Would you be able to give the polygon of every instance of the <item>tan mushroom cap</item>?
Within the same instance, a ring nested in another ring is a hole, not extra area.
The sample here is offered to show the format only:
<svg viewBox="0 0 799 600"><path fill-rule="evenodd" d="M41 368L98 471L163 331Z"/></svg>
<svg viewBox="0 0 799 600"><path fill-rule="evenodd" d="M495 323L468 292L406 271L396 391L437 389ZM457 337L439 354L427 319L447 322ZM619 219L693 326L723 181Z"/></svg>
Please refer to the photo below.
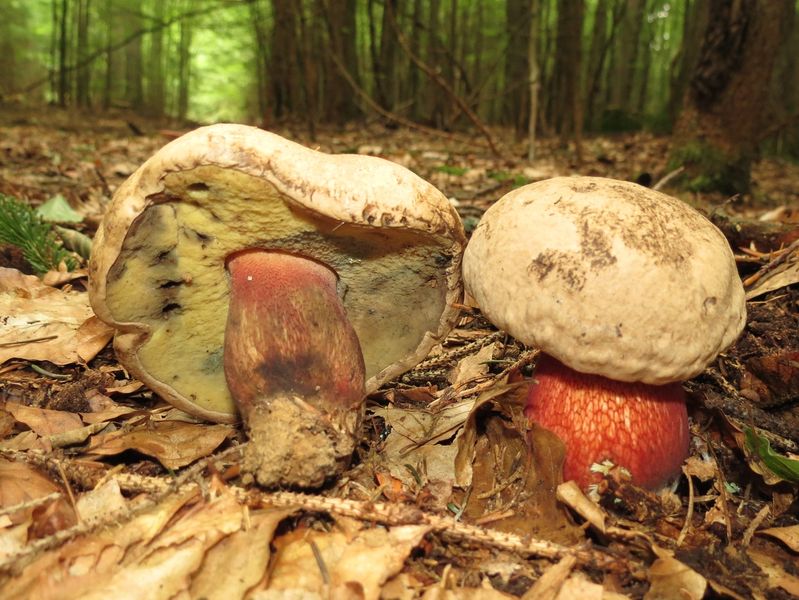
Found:
<svg viewBox="0 0 799 600"><path fill-rule="evenodd" d="M464 279L467 291L473 296L489 320L523 342L541 349L577 371L601 375L617 380L660 384L694 377L739 336L746 318L744 292L730 247L721 232L703 216L680 200L632 183L593 177L561 177L526 185L506 195L487 210L471 238L464 256Z"/></svg>
<svg viewBox="0 0 799 600"><path fill-rule="evenodd" d="M169 143L147 161L118 189L95 239L90 266L90 299L96 315L116 328L115 346L120 362L159 395L177 407L211 420L235 421L235 407L225 381L222 358L229 290L224 258L236 250L255 247L299 254L325 263L337 272L346 313L359 338L366 366L367 392L415 366L450 330L459 312L452 306L462 295L460 262L465 240L461 221L447 199L431 185L400 165L372 156L322 154L257 128L239 125L216 125L197 129Z"/></svg>

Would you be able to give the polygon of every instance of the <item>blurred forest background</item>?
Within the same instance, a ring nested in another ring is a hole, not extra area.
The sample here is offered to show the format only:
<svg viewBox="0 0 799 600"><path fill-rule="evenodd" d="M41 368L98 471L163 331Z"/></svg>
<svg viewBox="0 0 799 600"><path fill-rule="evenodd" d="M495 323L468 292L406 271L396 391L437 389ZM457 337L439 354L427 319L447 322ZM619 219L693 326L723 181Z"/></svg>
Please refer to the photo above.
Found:
<svg viewBox="0 0 799 600"><path fill-rule="evenodd" d="M168 123L239 121L270 127L290 121L304 128L311 140L320 126L341 125L376 116L391 125L470 133L484 138L494 151L497 135L530 140L527 156L533 159L536 139L555 138L580 161L584 138L640 130L673 135L672 164L688 168L690 185L698 191L748 192L750 164L762 151L794 161L799 157L799 2L789 0L0 0L0 102L5 106L47 104L94 113L123 110Z"/></svg>

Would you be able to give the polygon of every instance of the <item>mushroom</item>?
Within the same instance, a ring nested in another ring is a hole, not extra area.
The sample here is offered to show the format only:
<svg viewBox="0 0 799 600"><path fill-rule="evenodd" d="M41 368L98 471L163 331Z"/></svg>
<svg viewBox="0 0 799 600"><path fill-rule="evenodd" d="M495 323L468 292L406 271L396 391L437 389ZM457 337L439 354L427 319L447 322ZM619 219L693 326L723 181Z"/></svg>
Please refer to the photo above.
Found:
<svg viewBox="0 0 799 600"><path fill-rule="evenodd" d="M527 417L557 434L567 447L563 478L576 480L583 488L600 477L590 467L605 460L628 469L635 483L654 490L677 475L688 452L689 436L685 396L680 382L698 374L737 338L746 321L744 292L729 245L720 231L697 211L677 199L632 183L596 177L560 177L527 185L507 194L485 212L464 254L464 284L490 322L527 344L541 349L525 409Z"/></svg>
<svg viewBox="0 0 799 600"><path fill-rule="evenodd" d="M90 299L96 315L116 329L114 345L120 362L159 396L182 410L212 421L235 422L238 408L251 437L243 465L263 485L318 486L345 468L354 450L364 396L418 363L450 330L459 312L454 306L461 293L460 261L465 240L461 222L448 200L431 185L399 165L371 156L325 155L251 126L216 125L197 129L168 144L144 163L117 191L95 239L90 266Z"/></svg>

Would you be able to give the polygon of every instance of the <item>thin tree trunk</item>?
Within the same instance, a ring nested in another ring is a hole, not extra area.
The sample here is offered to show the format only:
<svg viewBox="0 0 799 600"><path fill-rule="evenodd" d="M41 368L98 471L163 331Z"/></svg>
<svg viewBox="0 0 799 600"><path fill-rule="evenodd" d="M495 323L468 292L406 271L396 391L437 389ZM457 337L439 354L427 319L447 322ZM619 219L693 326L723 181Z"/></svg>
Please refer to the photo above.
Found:
<svg viewBox="0 0 799 600"><path fill-rule="evenodd" d="M58 63L59 67L58 86L58 104L62 107L66 107L68 102L68 92L69 85L67 63L68 42L67 38L68 26L69 0L61 0L61 8L59 16L59 26Z"/></svg>
<svg viewBox="0 0 799 600"><path fill-rule="evenodd" d="M148 112L155 117L163 116L165 108L164 68L163 54L164 29L159 29L151 34L151 43L148 63ZM153 18L160 24L165 20L166 1L164 0L155 3Z"/></svg>
<svg viewBox="0 0 799 600"><path fill-rule="evenodd" d="M177 115L180 120L185 120L188 114L191 68L190 53L192 38L192 24L190 20L185 19L180 21L178 51L178 80L177 103Z"/></svg>
<svg viewBox="0 0 799 600"><path fill-rule="evenodd" d="M78 0L77 5L77 52L78 60L82 63L89 54L89 32L90 10L90 0ZM90 104L90 77L91 71L90 66L87 64L78 69L76 75L76 101L78 106L82 108L88 108Z"/></svg>
<svg viewBox="0 0 799 600"><path fill-rule="evenodd" d="M539 77L540 75L538 57L538 50L539 38L538 34L540 23L540 0L531 0L531 7L530 32L528 48L529 79L530 109L528 120L528 153L527 157L529 162L533 162L535 158L536 134L536 130L538 110L538 103L540 84Z"/></svg>

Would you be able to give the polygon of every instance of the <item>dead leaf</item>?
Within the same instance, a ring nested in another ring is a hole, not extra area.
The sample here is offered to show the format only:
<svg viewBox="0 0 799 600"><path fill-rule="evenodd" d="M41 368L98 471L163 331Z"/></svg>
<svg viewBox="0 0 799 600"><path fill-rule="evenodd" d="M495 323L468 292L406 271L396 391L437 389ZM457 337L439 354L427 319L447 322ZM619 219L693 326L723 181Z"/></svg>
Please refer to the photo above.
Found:
<svg viewBox="0 0 799 600"><path fill-rule="evenodd" d="M565 452L563 444L553 433L534 425L531 430L523 411L526 400L526 385L499 385L500 393L487 392L480 397L465 426L463 434L459 439L458 460L470 463L471 477L467 493L454 495L453 502L465 506L462 517L467 522L489 526L500 531L545 538L563 543L574 543L583 538L583 532L569 520L565 510L557 501L553 492L561 481L562 465Z"/></svg>
<svg viewBox="0 0 799 600"><path fill-rule="evenodd" d="M649 569L648 574L651 586L644 596L644 600L700 600L704 595L707 589L708 583L704 577L680 561L672 557L664 556L656 560Z"/></svg>
<svg viewBox="0 0 799 600"><path fill-rule="evenodd" d="M428 482L443 482L450 485L454 482L454 461L457 450L457 444L451 442L466 419L474 404L474 399L466 399L438 409L416 408L398 408L391 406L373 409L373 414L383 418L390 431L383 445L380 457L382 465L388 469L392 476L402 481L407 487L415 489L419 487L417 476L422 478L422 485Z"/></svg>
<svg viewBox="0 0 799 600"><path fill-rule="evenodd" d="M102 519L102 518L116 513L120 513L127 509L127 502L121 492L118 482L114 479L110 479L95 489L83 494L77 499L76 508L82 520Z"/></svg>
<svg viewBox="0 0 799 600"><path fill-rule="evenodd" d="M769 528L757 531L757 533L773 537L781 541L793 551L795 552L799 552L799 525L793 525L793 526Z"/></svg>
<svg viewBox="0 0 799 600"><path fill-rule="evenodd" d="M97 321L90 309L87 292L65 291L44 285L37 277L25 275L14 269L0 268L0 314L4 315L0 332L0 363L14 358L38 361L47 361L60 365L89 360L113 337L111 328ZM82 330L88 321L93 321Z"/></svg>
<svg viewBox="0 0 799 600"><path fill-rule="evenodd" d="M44 437L62 433L83 427L83 423L79 415L63 411L45 409L30 407L11 402L5 402L5 409L14 416L17 421L26 425L38 435Z"/></svg>
<svg viewBox="0 0 799 600"><path fill-rule="evenodd" d="M746 299L749 300L787 286L799 283L799 249L795 249L787 259L782 259L781 264L761 277L751 286L746 290Z"/></svg>
<svg viewBox="0 0 799 600"><path fill-rule="evenodd" d="M522 600L555 600L564 583L569 576L576 562L576 558L572 555L567 555L562 558L555 564L547 568L531 588L522 596Z"/></svg>
<svg viewBox="0 0 799 600"><path fill-rule="evenodd" d="M606 532L605 520L606 514L602 508L588 498L574 481L571 480L558 485L556 493L557 499L568 506L592 525L598 531L602 533Z"/></svg>
<svg viewBox="0 0 799 600"><path fill-rule="evenodd" d="M124 598L148 600L165 600L177 597L190 597L237 598L243 597L242 590L251 587L265 575L272 532L277 525L292 509L281 508L253 512L249 521L251 529L243 534L244 539L220 545L223 541L246 529L245 511L232 494L224 494L210 501L201 500L195 489L172 494L158 505L120 526L114 524L106 529L71 540L52 551L40 555L16 576L4 582L4 597L49 600ZM202 573L217 558L222 559L213 572L206 575ZM209 576L214 576L217 586L209 589ZM195 584L199 594L191 593Z"/></svg>
<svg viewBox="0 0 799 600"><path fill-rule="evenodd" d="M285 545L278 545L273 568L267 587L274 594L259 596L265 598L288 597L315 597L302 594L321 594L328 588L331 597L347 597L347 589L352 590L365 600L375 600L379 598L382 584L401 570L406 559L430 528L423 525L407 525L386 529L380 528L364 529L352 538L339 531L324 532L308 530L301 535L295 533Z"/></svg>
<svg viewBox="0 0 799 600"><path fill-rule="evenodd" d="M166 421L147 424L137 429L126 431L117 431L96 436L91 441L87 450L88 454L110 456L132 449L155 458L168 469L176 469L187 465L202 457L207 456L223 442L233 431L232 427L225 425L214 425L187 423L176 421Z"/></svg>
<svg viewBox="0 0 799 600"><path fill-rule="evenodd" d="M32 529L46 535L75 524L77 520L74 511L63 494L62 488L47 477L23 462L9 461L0 457L0 509L31 502L41 498L55 494L62 494L62 498L54 498L52 502L42 505L23 508L8 515L14 525L32 521Z"/></svg>
<svg viewBox="0 0 799 600"><path fill-rule="evenodd" d="M487 361L492 360L496 344L492 343L484 346L476 353L468 355L461 359L452 370L448 378L454 388L459 388L470 382L483 377L488 373L488 366Z"/></svg>

